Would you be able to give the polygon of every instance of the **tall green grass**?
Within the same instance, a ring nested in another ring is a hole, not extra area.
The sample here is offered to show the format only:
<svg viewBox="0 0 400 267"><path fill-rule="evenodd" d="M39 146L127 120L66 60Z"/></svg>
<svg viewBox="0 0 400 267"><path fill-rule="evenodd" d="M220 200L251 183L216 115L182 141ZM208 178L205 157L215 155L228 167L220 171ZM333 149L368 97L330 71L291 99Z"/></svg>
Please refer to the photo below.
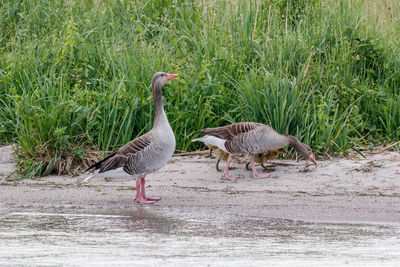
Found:
<svg viewBox="0 0 400 267"><path fill-rule="evenodd" d="M269 124L281 133L292 134L313 147L317 154L342 154L355 146L398 141L400 130L400 51L398 44L400 37L400 6L394 0L378 6L372 1L308 1L304 0L236 1L179 1L175 0L143 1L0 1L0 143L16 143L21 174L30 177L56 172L63 173L83 168L88 164L87 158L94 158L93 150L112 151L151 128L153 117L153 107L150 83L152 75L158 71L179 73L181 77L164 86L165 109L176 135L178 150L193 150L200 146L190 142L202 128L218 126L238 121L255 121Z"/></svg>

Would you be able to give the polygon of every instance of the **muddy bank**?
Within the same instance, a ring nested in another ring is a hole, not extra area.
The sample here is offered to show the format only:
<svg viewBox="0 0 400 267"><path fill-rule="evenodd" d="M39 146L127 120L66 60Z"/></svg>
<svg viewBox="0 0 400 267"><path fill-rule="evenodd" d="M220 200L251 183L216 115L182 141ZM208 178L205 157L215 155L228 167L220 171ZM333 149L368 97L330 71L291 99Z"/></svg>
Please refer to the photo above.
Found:
<svg viewBox="0 0 400 267"><path fill-rule="evenodd" d="M400 222L400 154L395 152L385 152L377 154L371 154L365 159L357 155L318 162L318 167L311 166L304 172L305 161L296 162L289 160L277 161L269 179L252 179L250 171L246 170L243 164L232 164L236 168L230 172L241 177L235 182L227 181L214 167L215 159L193 156L175 157L160 171L147 177L147 191L149 196L160 196L162 200L147 209L172 208L184 211L196 210L202 216L213 216L217 213L261 218L275 218L308 221L351 222L372 222L393 223ZM79 182L86 177L50 176L33 180L7 181L6 176L14 170L13 159L10 147L2 147L0 151L0 201L3 205L22 206L73 206L100 207L110 209L127 209L141 206L133 201L135 194L135 181L128 179L116 179L112 177L93 178L87 185Z"/></svg>

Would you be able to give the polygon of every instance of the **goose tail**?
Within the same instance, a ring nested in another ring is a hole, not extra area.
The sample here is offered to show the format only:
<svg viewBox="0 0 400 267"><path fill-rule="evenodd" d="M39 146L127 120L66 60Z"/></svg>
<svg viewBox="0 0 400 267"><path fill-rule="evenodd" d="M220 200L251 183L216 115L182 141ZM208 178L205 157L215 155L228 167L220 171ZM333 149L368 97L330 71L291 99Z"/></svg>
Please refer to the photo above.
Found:
<svg viewBox="0 0 400 267"><path fill-rule="evenodd" d="M98 170L96 170L96 171L82 181L82 183L84 183L88 181L92 178L98 174Z"/></svg>
<svg viewBox="0 0 400 267"><path fill-rule="evenodd" d="M209 135L205 135L205 136L198 138L192 140L192 142L202 142L207 145L212 145L217 147L223 151L228 153L230 153L226 150L225 145L226 140L213 136Z"/></svg>

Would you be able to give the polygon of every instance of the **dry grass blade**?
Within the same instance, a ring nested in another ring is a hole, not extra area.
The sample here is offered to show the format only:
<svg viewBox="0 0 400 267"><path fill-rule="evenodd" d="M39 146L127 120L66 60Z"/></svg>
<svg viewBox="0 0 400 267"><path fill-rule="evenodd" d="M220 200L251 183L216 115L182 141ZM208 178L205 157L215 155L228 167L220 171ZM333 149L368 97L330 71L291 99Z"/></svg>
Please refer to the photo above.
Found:
<svg viewBox="0 0 400 267"><path fill-rule="evenodd" d="M400 144L400 141L398 141L389 145L377 152L375 153L379 154L384 152L397 145Z"/></svg>

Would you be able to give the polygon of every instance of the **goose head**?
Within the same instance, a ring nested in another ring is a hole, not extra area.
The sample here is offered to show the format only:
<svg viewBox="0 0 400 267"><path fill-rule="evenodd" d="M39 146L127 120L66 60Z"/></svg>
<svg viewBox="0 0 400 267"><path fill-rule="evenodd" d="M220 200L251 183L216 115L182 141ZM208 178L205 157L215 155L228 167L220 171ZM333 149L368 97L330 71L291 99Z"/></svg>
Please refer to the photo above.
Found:
<svg viewBox="0 0 400 267"><path fill-rule="evenodd" d="M292 145L296 152L303 156L306 160L310 160L312 163L317 164L317 163L313 155L311 148L307 145L303 143L300 142L296 137L289 135L285 135L290 145Z"/></svg>
<svg viewBox="0 0 400 267"><path fill-rule="evenodd" d="M312 163L317 164L317 163L313 155L311 148L307 145L303 143L299 142L297 148L295 148L298 153L303 156L306 160L310 160Z"/></svg>
<svg viewBox="0 0 400 267"><path fill-rule="evenodd" d="M166 82L175 78L179 75L177 74L171 74L163 72L158 72L154 74L152 80L152 86L153 90L162 88Z"/></svg>

